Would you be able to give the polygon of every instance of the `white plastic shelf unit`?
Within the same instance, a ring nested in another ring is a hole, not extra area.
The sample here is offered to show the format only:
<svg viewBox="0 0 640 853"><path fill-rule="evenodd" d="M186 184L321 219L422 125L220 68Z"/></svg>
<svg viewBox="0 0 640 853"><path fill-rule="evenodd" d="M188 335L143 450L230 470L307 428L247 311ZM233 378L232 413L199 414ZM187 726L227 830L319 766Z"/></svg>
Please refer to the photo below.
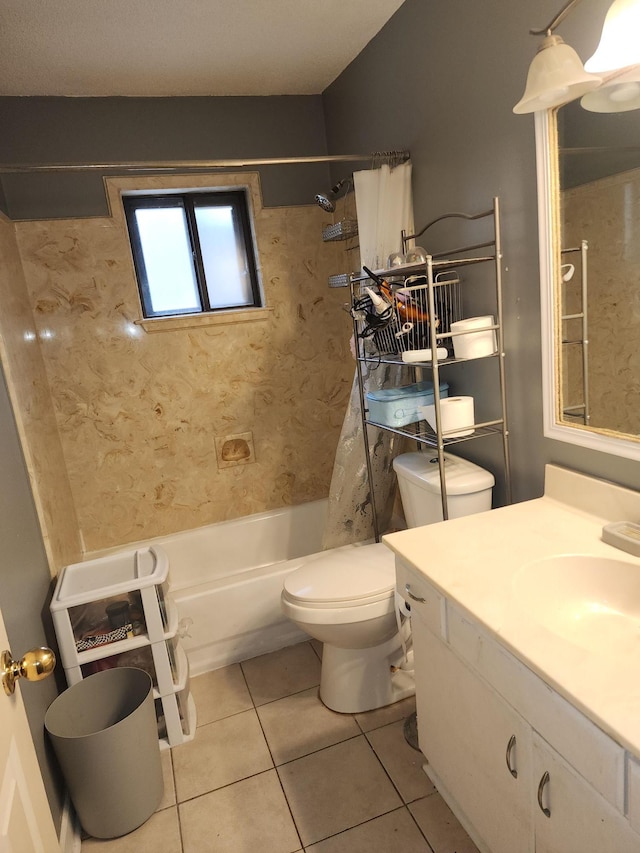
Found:
<svg viewBox="0 0 640 853"><path fill-rule="evenodd" d="M494 197L492 207L476 214L447 213L430 222L418 233L410 235L402 234L403 249L407 252L407 242L420 236L433 225L445 219L467 221L492 220L493 232L490 239L428 256L424 261L374 271L374 276L385 281L379 292L394 305L391 323L379 332L367 327L363 299L368 291L377 286L367 273L351 275L352 314L357 351L356 360L367 471L372 497L371 502L375 540L381 540L376 508L374 480L368 429L384 430L414 440L420 445L436 449L439 466L443 519L448 519L444 453L448 446L494 434L501 435L506 500L511 503L510 459L507 423L502 281L501 266L502 258L499 199ZM497 348L490 356L498 359L500 412L496 418L475 424L467 436L452 435L443 430L439 393L434 396L436 430L432 429L423 419L399 427L377 422L371 418L367 404L363 365L396 364L413 370L414 382L423 379L425 373L431 373L434 389L440 389L440 367L469 362L454 356L453 338L463 334L474 334L478 329L451 332L450 321L463 319L463 280L457 270L485 263L493 267L495 290L490 303L494 306L489 313L495 313L495 324L483 327L483 331L494 330ZM411 350L420 355L420 360L410 356ZM423 320L406 323L419 315ZM416 313L413 318L410 313L412 307ZM446 347L447 357L442 357Z"/></svg>
<svg viewBox="0 0 640 853"><path fill-rule="evenodd" d="M116 666L136 666L150 673L152 680L161 748L173 747L193 738L196 726L195 706L189 691L189 669L186 655L180 644L177 606L169 594L169 561L163 548L153 545L67 566L60 573L50 607L67 684L71 685L98 671Z"/></svg>

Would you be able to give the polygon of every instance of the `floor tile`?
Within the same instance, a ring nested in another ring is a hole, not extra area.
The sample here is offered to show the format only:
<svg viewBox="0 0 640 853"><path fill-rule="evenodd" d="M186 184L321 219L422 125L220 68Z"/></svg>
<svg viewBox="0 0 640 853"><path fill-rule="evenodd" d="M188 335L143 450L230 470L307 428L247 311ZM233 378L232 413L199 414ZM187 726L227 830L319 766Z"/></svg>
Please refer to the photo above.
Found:
<svg viewBox="0 0 640 853"><path fill-rule="evenodd" d="M264 704L320 684L320 661L308 642L304 642L278 651L247 660L241 664L255 706Z"/></svg>
<svg viewBox="0 0 640 853"><path fill-rule="evenodd" d="M326 747L359 735L360 729L351 715L339 714L328 709L319 700L317 687L258 707L258 714L276 766Z"/></svg>
<svg viewBox="0 0 640 853"><path fill-rule="evenodd" d="M404 720L399 721L367 733L367 738L400 794L405 803L427 796L436 791L434 786L422 769L425 760L423 755L408 744L404 736Z"/></svg>
<svg viewBox="0 0 640 853"><path fill-rule="evenodd" d="M300 850L300 843L275 771L270 771L244 780L185 803L179 807L185 853L272 853L293 853Z"/></svg>
<svg viewBox="0 0 640 853"><path fill-rule="evenodd" d="M370 711L354 715L363 732L367 732L396 721L407 717L415 711L415 696L411 696L394 704Z"/></svg>
<svg viewBox="0 0 640 853"><path fill-rule="evenodd" d="M198 727L223 718L252 708L253 704L239 663L219 669L198 676L190 680L190 691L193 697L197 711Z"/></svg>
<svg viewBox="0 0 640 853"><path fill-rule="evenodd" d="M133 832L119 838L108 840L101 840L90 838L82 842L81 849L82 853L135 853L178 853L182 851L177 809L175 806L155 813L147 822Z"/></svg>
<svg viewBox="0 0 640 853"><path fill-rule="evenodd" d="M161 759L163 778L164 790L164 794L157 811L159 811L176 804L176 799L171 750L161 750Z"/></svg>
<svg viewBox="0 0 640 853"><path fill-rule="evenodd" d="M402 853L433 853L406 808L401 808L306 848L306 853L388 853L392 851L402 851Z"/></svg>
<svg viewBox="0 0 640 853"><path fill-rule="evenodd" d="M419 826L435 853L480 853L438 792L429 796L410 805L409 809L415 818Z"/></svg>
<svg viewBox="0 0 640 853"><path fill-rule="evenodd" d="M256 712L252 710L217 721L197 729L195 739L172 750L178 803L271 768L273 764Z"/></svg>
<svg viewBox="0 0 640 853"><path fill-rule="evenodd" d="M304 847L401 806L401 801L363 735L280 766L278 772Z"/></svg>

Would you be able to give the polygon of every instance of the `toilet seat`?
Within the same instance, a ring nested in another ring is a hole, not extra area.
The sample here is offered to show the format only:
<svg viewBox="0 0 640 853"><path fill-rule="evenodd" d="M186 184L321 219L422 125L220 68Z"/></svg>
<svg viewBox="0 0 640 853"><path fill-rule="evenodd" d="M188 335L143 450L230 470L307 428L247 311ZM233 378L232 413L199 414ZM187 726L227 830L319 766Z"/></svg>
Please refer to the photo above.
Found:
<svg viewBox="0 0 640 853"><path fill-rule="evenodd" d="M381 543L363 546L349 546L331 551L305 563L285 578L283 596L289 603L302 607L325 609L364 607L380 602L386 602L394 597L395 581L395 564L393 554Z"/></svg>

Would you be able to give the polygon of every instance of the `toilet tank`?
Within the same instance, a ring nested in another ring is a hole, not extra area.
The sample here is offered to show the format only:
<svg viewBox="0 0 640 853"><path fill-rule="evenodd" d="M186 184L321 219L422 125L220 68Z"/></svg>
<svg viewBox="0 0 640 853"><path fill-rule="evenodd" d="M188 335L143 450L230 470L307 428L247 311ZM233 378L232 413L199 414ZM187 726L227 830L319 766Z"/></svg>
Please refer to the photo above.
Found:
<svg viewBox="0 0 640 853"><path fill-rule="evenodd" d="M392 461L397 475L404 514L410 528L443 521L440 476L437 453L431 452L413 452L400 455ZM445 453L444 458L448 513L450 519L490 510L495 477L489 472L468 460Z"/></svg>

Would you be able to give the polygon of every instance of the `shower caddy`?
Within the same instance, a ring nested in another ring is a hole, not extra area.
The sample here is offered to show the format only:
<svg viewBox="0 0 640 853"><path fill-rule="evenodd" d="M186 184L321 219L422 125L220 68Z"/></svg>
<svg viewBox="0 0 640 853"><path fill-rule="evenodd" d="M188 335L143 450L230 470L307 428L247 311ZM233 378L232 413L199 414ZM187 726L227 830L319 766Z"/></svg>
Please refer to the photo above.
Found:
<svg viewBox="0 0 640 853"><path fill-rule="evenodd" d="M193 739L196 727L196 709L189 690L189 667L186 655L180 644L180 624L176 605L169 593L169 560L161 546L151 545L67 566L60 573L50 606L64 672L69 687L101 669L117 666L138 666L152 673L160 749L170 748ZM112 607L128 615L118 620L122 625L108 624Z"/></svg>
<svg viewBox="0 0 640 853"><path fill-rule="evenodd" d="M495 196L491 208L477 214L447 213L428 223L421 231L411 235L402 232L403 253L407 253L408 242L421 236L431 226L445 219L456 219L470 221L490 219L493 225L492 239L464 246L429 256L417 263L406 263L373 272L390 284L391 291L408 297L404 302L392 298L393 316L387 325L363 337L366 325L359 310L368 287L375 287L370 276L359 273L350 275L350 283L358 384L368 480L372 495L371 501L375 539L380 540L368 429L384 430L417 442L419 446L436 448L439 468L443 519L448 519L444 453L451 445L474 440L490 434L501 434L504 465L504 483L507 502L512 501L505 382L501 262L502 258L499 201ZM439 391L441 366L455 371L455 365L471 361L452 356L452 339L460 334L473 334L475 330L451 333L451 322L462 319L462 295L463 283L458 274L460 268L474 265L492 265L495 279L495 324L481 328L483 332L494 330L498 351L484 358L498 358L500 413L496 419L473 424L473 434L450 437L443 431ZM363 368L365 364L373 365L384 364L408 367L413 371L414 382L421 381L426 372L430 372L433 382L436 430L432 431L424 419L399 427L377 422L371 418L367 403ZM411 352L429 350L424 360L414 361ZM409 310L416 316L429 317L422 323L411 323ZM417 275L422 283L413 286L412 281ZM393 289L397 283L406 285L399 291ZM449 350L445 359L437 349ZM485 249L493 250L486 254L478 254Z"/></svg>

